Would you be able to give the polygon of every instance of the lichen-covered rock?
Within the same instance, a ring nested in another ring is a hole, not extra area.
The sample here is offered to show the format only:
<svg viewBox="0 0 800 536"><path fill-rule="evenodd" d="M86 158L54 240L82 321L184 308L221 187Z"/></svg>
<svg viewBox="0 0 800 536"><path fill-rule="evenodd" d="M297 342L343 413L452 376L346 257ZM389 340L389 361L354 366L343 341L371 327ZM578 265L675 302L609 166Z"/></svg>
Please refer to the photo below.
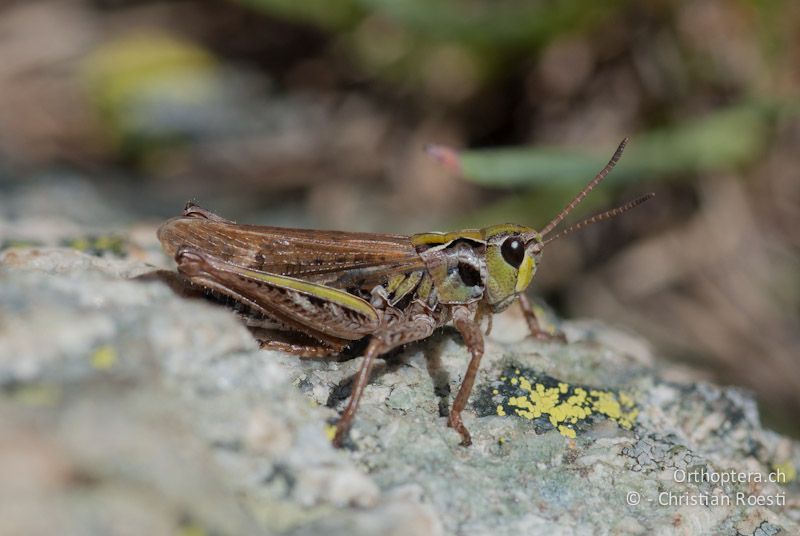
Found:
<svg viewBox="0 0 800 536"><path fill-rule="evenodd" d="M795 477L800 458L799 444L761 427L755 402L741 390L700 383L667 381L645 343L636 337L595 322L564 322L569 344L538 342L525 337L525 322L512 311L496 318L476 386L464 419L473 436L474 446L464 449L444 417L469 359L456 333L448 329L381 362L362 400L347 449L336 451L328 442L329 425L343 405L359 359L341 362L302 359L261 350L232 313L206 303L178 298L162 283L130 279L164 263L154 242L135 246L136 254L59 248L9 248L0 257L0 478L0 534L127 534L130 527L151 534L428 535L533 534L800 534L800 491Z"/></svg>

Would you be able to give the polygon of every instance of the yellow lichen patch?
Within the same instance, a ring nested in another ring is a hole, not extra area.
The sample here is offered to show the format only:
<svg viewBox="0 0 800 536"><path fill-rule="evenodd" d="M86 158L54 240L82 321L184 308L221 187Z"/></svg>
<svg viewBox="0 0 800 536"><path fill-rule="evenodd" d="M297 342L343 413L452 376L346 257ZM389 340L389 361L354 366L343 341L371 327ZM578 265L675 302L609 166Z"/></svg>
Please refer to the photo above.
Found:
<svg viewBox="0 0 800 536"><path fill-rule="evenodd" d="M776 476L777 483L784 484L792 482L797 476L797 470L794 464L790 461L786 461L786 462L773 465L773 470Z"/></svg>
<svg viewBox="0 0 800 536"><path fill-rule="evenodd" d="M27 406L38 407L47 407L56 405L60 401L62 393L60 388L52 385L34 384L21 387L12 391L13 399L19 403Z"/></svg>
<svg viewBox="0 0 800 536"><path fill-rule="evenodd" d="M118 236L112 235L103 235L101 236L92 236L75 238L62 241L61 245L75 249L79 251L95 255L101 255L106 253L110 253L119 256L124 255L125 247L124 239Z"/></svg>
<svg viewBox="0 0 800 536"><path fill-rule="evenodd" d="M520 378L520 386L523 390L531 392L532 387L528 379L523 376L523 377Z"/></svg>
<svg viewBox="0 0 800 536"><path fill-rule="evenodd" d="M599 417L611 419L623 428L630 429L634 425L639 411L631 397L625 393L617 393L613 391L576 386L545 376L540 376L517 369L509 369L501 376L499 385L493 386L492 393L497 415L512 414L525 419L537 421L536 426L552 427L564 436L572 439L576 437L579 425L587 423Z"/></svg>
<svg viewBox="0 0 800 536"><path fill-rule="evenodd" d="M13 248L26 248L37 247L42 245L42 243L37 241L27 240L11 238L4 241L0 243L0 251L3 250Z"/></svg>
<svg viewBox="0 0 800 536"><path fill-rule="evenodd" d="M558 428L559 432L564 436L570 438L574 438L576 437L576 433L574 429L568 427L561 424Z"/></svg>
<svg viewBox="0 0 800 536"><path fill-rule="evenodd" d="M326 424L325 427L325 434L327 438L329 441L333 441L334 438L336 433L336 426L331 424Z"/></svg>
<svg viewBox="0 0 800 536"><path fill-rule="evenodd" d="M104 370L111 368L117 362L117 353L115 348L109 345L105 345L96 349L91 356L91 364L95 369Z"/></svg>
<svg viewBox="0 0 800 536"><path fill-rule="evenodd" d="M89 240L85 238L77 238L79 239L72 240L69 245L73 248L79 251L85 251L89 249L90 245Z"/></svg>
<svg viewBox="0 0 800 536"><path fill-rule="evenodd" d="M178 536L207 536L207 531L201 527L197 525L193 524L188 524L180 527L177 533Z"/></svg>

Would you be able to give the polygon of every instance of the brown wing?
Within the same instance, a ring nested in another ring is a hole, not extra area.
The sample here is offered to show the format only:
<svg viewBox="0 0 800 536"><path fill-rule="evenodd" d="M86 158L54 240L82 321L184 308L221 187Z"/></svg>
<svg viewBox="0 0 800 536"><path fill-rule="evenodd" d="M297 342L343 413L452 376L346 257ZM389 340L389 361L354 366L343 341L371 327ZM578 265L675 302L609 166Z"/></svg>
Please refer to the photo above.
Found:
<svg viewBox="0 0 800 536"><path fill-rule="evenodd" d="M167 252L174 256L177 250L184 246L205 252L228 263L259 271L301 279L338 288L363 287L380 283L388 276L424 268L424 264L408 237L401 235L311 230L236 224L230 222L191 217L179 217L167 221L158 231L158 237Z"/></svg>

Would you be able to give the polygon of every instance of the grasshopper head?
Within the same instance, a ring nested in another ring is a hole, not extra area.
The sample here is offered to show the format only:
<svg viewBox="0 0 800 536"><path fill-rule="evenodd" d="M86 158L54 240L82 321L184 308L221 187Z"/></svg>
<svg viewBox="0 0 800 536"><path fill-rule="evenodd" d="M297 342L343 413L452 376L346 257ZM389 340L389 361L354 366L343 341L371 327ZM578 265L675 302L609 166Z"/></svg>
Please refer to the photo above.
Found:
<svg viewBox="0 0 800 536"><path fill-rule="evenodd" d="M510 224L489 227L482 230L486 240L486 265L487 273L485 297L493 312L501 311L511 304L518 293L525 291L535 274L542 252L542 241L537 232L531 228Z"/></svg>
<svg viewBox="0 0 800 536"><path fill-rule="evenodd" d="M535 273L545 245L572 232L597 222L612 218L652 198L654 194L650 193L616 208L595 215L569 227L545 240L546 236L585 198L592 189L604 179L613 168L621 156L629 138L625 138L621 143L608 163L565 208L540 231L525 227L511 224L492 226L482 230L486 243L486 259L487 275L485 298L493 312L501 311L513 302L517 295L527 289Z"/></svg>

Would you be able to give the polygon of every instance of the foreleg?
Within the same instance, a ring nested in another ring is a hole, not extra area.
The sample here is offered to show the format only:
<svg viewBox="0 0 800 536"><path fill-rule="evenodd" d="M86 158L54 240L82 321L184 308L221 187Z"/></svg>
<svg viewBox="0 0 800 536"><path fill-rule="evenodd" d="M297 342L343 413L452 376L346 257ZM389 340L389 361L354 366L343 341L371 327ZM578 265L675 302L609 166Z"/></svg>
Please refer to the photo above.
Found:
<svg viewBox="0 0 800 536"><path fill-rule="evenodd" d="M566 343L566 338L563 332L557 331L552 333L546 330L542 329L539 321L528 297L523 293L519 295L519 303L525 319L529 328L531 336L537 339L548 341L555 340Z"/></svg>

